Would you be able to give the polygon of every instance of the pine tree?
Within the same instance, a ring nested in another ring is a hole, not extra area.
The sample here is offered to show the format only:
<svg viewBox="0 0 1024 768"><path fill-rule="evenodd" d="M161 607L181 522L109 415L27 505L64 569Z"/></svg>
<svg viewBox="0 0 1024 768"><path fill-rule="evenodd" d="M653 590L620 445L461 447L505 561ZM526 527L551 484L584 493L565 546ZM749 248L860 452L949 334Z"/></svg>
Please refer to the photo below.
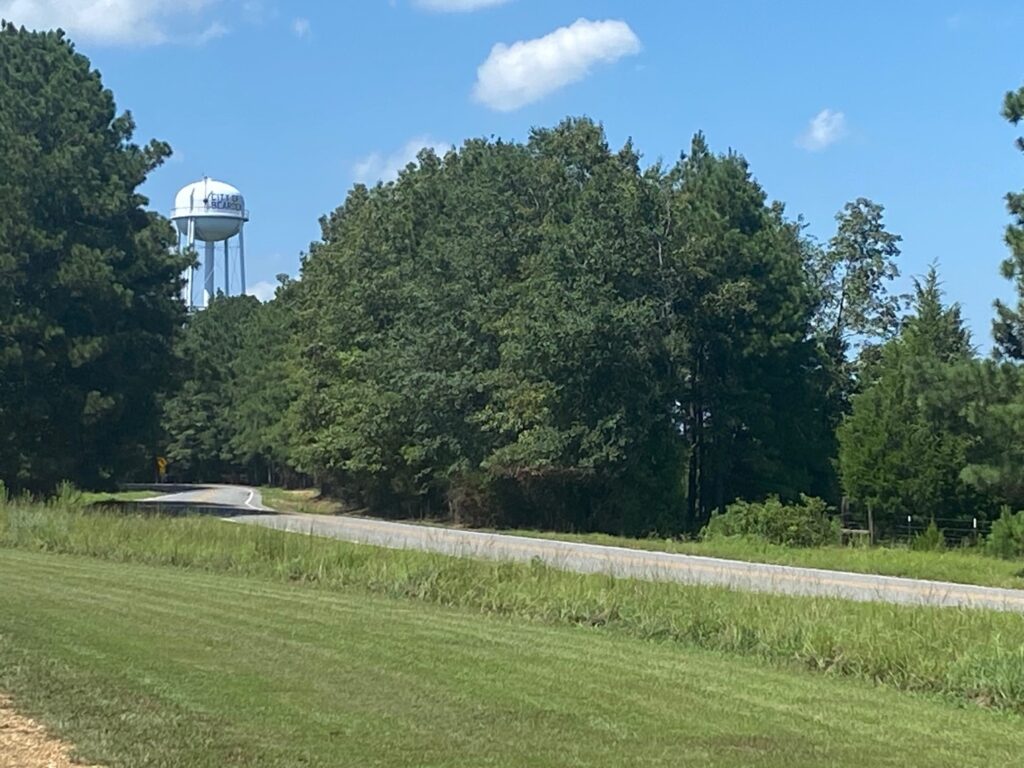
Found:
<svg viewBox="0 0 1024 768"><path fill-rule="evenodd" d="M87 486L110 484L135 467L149 468L158 437L158 397L173 381L172 341L185 317L180 295L183 260L172 253L173 232L167 220L144 209L147 202L136 190L170 152L168 145L154 141L143 148L131 142L134 126L130 114L117 115L112 94L104 88L99 75L60 32L33 33L0 22L0 478L10 487L44 491L65 479Z"/></svg>
<svg viewBox="0 0 1024 768"><path fill-rule="evenodd" d="M1001 263L1001 271L1004 278L1013 281L1017 295L1017 306L1012 307L999 300L995 301L996 318L993 324L993 332L998 354L1005 358L1019 361L1024 360L1024 192L1011 192L1006 195L1007 208L1014 220L1006 227L1005 240L1011 254ZM1024 116L1024 87L1005 95L1002 115L1016 127ZM1024 138L1018 137L1015 144L1019 150L1024 151Z"/></svg>
<svg viewBox="0 0 1024 768"><path fill-rule="evenodd" d="M937 273L933 266L923 281L916 281L912 315L906 320L898 336L882 346L877 362L870 369L870 384L852 399L852 410L839 429L839 460L843 489L853 500L874 507L876 523L890 528L905 515L940 517L970 516L978 506L978 498L961 478L971 440L957 428L951 411L936 406L933 393L946 387L956 366L970 363L974 354L957 305L944 306Z"/></svg>

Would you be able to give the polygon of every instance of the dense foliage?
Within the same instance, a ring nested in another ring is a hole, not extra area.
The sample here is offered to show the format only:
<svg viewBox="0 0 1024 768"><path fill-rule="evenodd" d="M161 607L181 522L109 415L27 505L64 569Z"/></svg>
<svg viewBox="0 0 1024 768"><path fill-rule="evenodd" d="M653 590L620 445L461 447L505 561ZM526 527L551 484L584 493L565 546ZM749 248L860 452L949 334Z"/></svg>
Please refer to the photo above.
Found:
<svg viewBox="0 0 1024 768"><path fill-rule="evenodd" d="M763 502L739 501L729 505L724 513L714 515L701 533L705 539L725 537L748 537L773 544L803 547L834 545L839 543L840 533L839 523L824 500L801 495L799 502L785 504L776 496L770 496Z"/></svg>
<svg viewBox="0 0 1024 768"><path fill-rule="evenodd" d="M186 319L178 295L184 258L171 254L172 231L135 190L170 151L165 144L133 145L131 115L116 115L112 94L60 33L31 33L4 25L0 37L0 480L15 489L48 490L64 479L97 487L145 467L158 449L169 457L173 479L314 482L354 506L393 515L446 515L465 523L631 533L724 532L736 521L777 516L781 526L815 496L836 507L845 493L854 519L870 508L883 535L906 515L943 521L992 517L1001 505L1024 508L1024 193L1008 194L1010 255L1001 267L1018 291L1017 302L996 302L996 359L978 360L955 305L944 306L936 270L917 282L913 298L895 293L901 238L885 227L883 206L858 197L837 213L835 235L820 245L768 198L740 154L715 154L700 133L676 164L644 166L630 142L614 151L597 123L579 118L532 132L526 142L474 139L440 156L426 149L393 182L353 188L341 206L324 218L296 281L283 276L274 300L216 297L209 308ZM1024 88L1005 97L1004 115L1015 125L1024 117Z"/></svg>
<svg viewBox="0 0 1024 768"><path fill-rule="evenodd" d="M640 532L694 528L734 497L827 488L830 478L825 365L812 329L816 297L798 228L767 200L740 156L711 154L701 135L675 167L642 169L631 145L612 152L597 124L570 119L552 130L535 130L527 144L473 141L441 158L428 151L393 184L355 188L343 206L323 221L323 237L303 263L298 345L302 348L296 458L301 466L363 506L412 513L450 512L467 521Z"/></svg>
<svg viewBox="0 0 1024 768"><path fill-rule="evenodd" d="M143 208L148 201L136 192L146 177L171 152L165 143L153 142L144 147L132 143L133 121L128 113L117 115L112 94L104 88L99 75L60 33L31 33L0 22L0 476L10 487L45 491L64 478L85 485L102 485L149 461L157 445L158 411L154 400L171 383L170 343L185 314L178 297L183 260L169 251L173 234L167 221Z"/></svg>
<svg viewBox="0 0 1024 768"><path fill-rule="evenodd" d="M839 460L845 493L875 510L875 523L881 531L892 531L896 522L910 516L971 517L985 504L960 476L972 441L959 426L941 391L946 386L956 366L969 364L974 357L969 337L964 328L958 306L944 307L936 270L932 269L924 281L917 284L913 312L903 323L898 336L881 347L878 358L864 373L869 384L853 400L851 413L839 429Z"/></svg>
<svg viewBox="0 0 1024 768"><path fill-rule="evenodd" d="M1004 507L999 518L994 521L991 532L986 543L989 553L1007 559L1015 559L1024 558L1024 511L1011 513L1009 507Z"/></svg>
<svg viewBox="0 0 1024 768"><path fill-rule="evenodd" d="M697 532L734 501L767 499L774 514L809 492L838 505L841 485L861 512L870 504L882 534L906 514L944 518L984 516L1014 497L1012 461L998 464L999 414L1012 412L1016 368L978 362L956 307L944 306L935 270L918 283L910 315L904 315L905 297L892 293L901 238L885 229L882 206L860 198L838 213L836 236L820 247L764 195L739 154L713 154L700 134L675 166L642 168L634 148L610 149L600 127L587 120L568 120L553 129L535 130L526 144L473 140L441 157L427 149L393 183L354 187L343 205L321 221L322 237L304 258L301 280L285 282L270 304L218 298L207 321L194 318L181 354L194 362L197 380L169 403L170 454L180 471L193 477L304 473L349 503L385 515L450 515L462 523L620 532Z"/></svg>

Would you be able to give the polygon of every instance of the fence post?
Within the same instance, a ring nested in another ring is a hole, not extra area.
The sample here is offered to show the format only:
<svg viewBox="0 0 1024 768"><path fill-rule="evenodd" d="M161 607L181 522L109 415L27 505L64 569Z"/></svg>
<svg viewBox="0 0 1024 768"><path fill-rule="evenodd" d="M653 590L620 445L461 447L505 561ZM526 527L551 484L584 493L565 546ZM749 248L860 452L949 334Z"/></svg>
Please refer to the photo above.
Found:
<svg viewBox="0 0 1024 768"><path fill-rule="evenodd" d="M908 545L912 540L912 515L908 514L907 517L907 539Z"/></svg>
<svg viewBox="0 0 1024 768"><path fill-rule="evenodd" d="M869 538L869 545L874 547L875 541L875 531L873 515L873 508L870 502L867 506L867 514Z"/></svg>
<svg viewBox="0 0 1024 768"><path fill-rule="evenodd" d="M978 542L978 520L975 515L972 519L973 535L974 545L977 546Z"/></svg>

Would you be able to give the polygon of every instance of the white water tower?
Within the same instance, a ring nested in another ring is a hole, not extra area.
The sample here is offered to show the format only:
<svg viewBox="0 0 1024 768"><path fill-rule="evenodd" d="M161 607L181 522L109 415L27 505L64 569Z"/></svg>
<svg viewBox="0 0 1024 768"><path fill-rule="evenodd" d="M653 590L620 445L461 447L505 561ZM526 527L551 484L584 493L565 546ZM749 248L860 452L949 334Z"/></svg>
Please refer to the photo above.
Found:
<svg viewBox="0 0 1024 768"><path fill-rule="evenodd" d="M226 183L206 177L182 188L176 196L171 218L179 231L179 249L195 247L196 240L205 245L202 263L204 273L202 307L207 306L215 294L215 245L223 241L223 269L224 279L222 289L225 295L231 294L230 252L229 241L237 235L240 287L239 294L245 294L244 224L249 218L242 195L238 189ZM197 305L194 300L195 268L189 267L185 297L188 308L193 310Z"/></svg>

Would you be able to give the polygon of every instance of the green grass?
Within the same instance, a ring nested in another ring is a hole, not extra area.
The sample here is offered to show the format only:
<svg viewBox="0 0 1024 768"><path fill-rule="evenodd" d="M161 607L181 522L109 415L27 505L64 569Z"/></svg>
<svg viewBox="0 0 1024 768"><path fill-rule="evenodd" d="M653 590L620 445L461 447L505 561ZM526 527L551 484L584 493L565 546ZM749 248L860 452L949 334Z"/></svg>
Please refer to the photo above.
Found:
<svg viewBox="0 0 1024 768"><path fill-rule="evenodd" d="M340 502L321 495L318 489L308 489L290 490L273 487L266 486L259 488L264 504L280 512L333 515L345 512L344 506Z"/></svg>
<svg viewBox="0 0 1024 768"><path fill-rule="evenodd" d="M333 590L352 590L552 624L600 627L635 638L670 641L684 647L719 651L766 661L782 667L808 669L832 676L854 677L904 690L944 694L954 699L1024 712L1024 615L988 611L918 607L733 592L727 589L643 582L563 572L542 565L470 560L412 551L394 551L200 518L171 518L88 513L11 502L0 506L0 546L47 552L86 555L113 561L143 563L307 583Z"/></svg>
<svg viewBox="0 0 1024 768"><path fill-rule="evenodd" d="M81 501L86 504L92 504L97 505L120 502L135 501L154 497L160 493L152 490L145 490L143 491L94 492L80 492Z"/></svg>
<svg viewBox="0 0 1024 768"><path fill-rule="evenodd" d="M985 766L1014 764L1024 752L1024 717L956 705L934 697L902 694L863 682L818 677L667 642L644 642L622 632L514 621L470 611L372 595L363 590L328 590L273 580L0 549L0 688L13 694L20 710L50 725L89 761L116 767L329 766L740 766Z"/></svg>

